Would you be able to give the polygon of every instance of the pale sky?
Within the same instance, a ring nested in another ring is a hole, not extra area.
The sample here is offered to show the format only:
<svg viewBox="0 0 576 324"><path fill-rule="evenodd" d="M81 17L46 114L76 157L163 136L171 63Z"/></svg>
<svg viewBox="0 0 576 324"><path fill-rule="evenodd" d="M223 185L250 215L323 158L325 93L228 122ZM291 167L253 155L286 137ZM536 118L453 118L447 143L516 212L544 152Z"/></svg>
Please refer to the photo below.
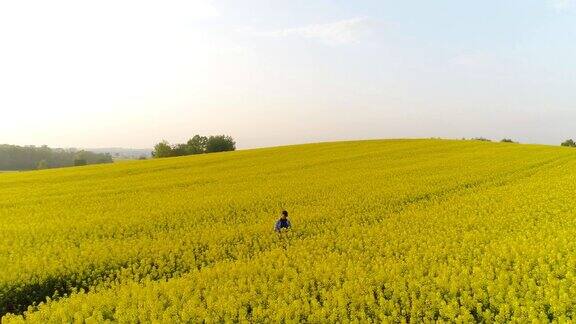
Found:
<svg viewBox="0 0 576 324"><path fill-rule="evenodd" d="M149 1L144 0L52 1L0 0L0 143L62 147L152 147L157 141L183 142L194 134L231 134L242 148L345 139L417 137L440 137L455 138L484 136L498 140L506 136L522 142L556 144L576 134L576 0L501 0L467 1L456 0L414 1L235 0Z"/></svg>

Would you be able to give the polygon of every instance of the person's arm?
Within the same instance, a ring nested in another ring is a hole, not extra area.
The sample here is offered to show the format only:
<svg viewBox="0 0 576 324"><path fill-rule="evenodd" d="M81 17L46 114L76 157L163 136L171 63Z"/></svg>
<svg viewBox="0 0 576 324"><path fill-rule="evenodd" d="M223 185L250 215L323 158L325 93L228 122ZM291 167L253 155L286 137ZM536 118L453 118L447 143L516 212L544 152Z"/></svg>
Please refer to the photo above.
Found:
<svg viewBox="0 0 576 324"><path fill-rule="evenodd" d="M280 221L277 221L275 224L274 230L278 232L280 231Z"/></svg>
<svg viewBox="0 0 576 324"><path fill-rule="evenodd" d="M287 222L288 228L291 228L291 223L288 219Z"/></svg>

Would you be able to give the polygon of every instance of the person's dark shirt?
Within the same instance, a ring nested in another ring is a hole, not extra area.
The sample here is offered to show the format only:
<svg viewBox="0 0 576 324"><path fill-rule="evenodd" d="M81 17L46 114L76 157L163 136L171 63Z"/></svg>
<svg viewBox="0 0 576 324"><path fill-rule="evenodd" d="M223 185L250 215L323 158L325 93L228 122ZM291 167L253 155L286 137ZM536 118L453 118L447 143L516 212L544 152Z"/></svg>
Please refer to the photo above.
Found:
<svg viewBox="0 0 576 324"><path fill-rule="evenodd" d="M291 227L291 224L289 220L287 219L282 219L282 218L278 220L275 225L275 231L279 231L284 228L287 229Z"/></svg>

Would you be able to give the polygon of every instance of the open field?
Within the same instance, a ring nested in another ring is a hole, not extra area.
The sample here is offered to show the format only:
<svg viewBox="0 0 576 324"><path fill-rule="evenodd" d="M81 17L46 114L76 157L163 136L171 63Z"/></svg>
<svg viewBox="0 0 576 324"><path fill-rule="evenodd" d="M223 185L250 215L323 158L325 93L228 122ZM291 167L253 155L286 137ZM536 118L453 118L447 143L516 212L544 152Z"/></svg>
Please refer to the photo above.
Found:
<svg viewBox="0 0 576 324"><path fill-rule="evenodd" d="M56 321L184 322L248 320L260 322L282 320L311 322L361 320L419 321L423 320L530 321L566 320L576 316L576 150L558 147L445 140L394 140L314 144L164 159L0 175L0 313L6 323L28 320L39 322ZM289 210L294 229L279 236L271 231L281 209Z"/></svg>

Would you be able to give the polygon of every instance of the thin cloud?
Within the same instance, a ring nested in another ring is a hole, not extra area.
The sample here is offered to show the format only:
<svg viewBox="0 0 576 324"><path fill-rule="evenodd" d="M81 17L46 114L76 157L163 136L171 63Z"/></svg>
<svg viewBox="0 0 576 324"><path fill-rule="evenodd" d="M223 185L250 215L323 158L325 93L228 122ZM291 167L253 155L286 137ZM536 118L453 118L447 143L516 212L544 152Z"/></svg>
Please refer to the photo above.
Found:
<svg viewBox="0 0 576 324"><path fill-rule="evenodd" d="M259 36L278 38L298 37L308 39L316 40L322 43L330 45L343 45L356 42L359 38L369 30L371 24L369 20L365 18L358 17L322 24L316 24L300 27L260 32L252 32L252 34Z"/></svg>
<svg viewBox="0 0 576 324"><path fill-rule="evenodd" d="M550 0L551 5L555 10L560 12L568 10L573 8L575 3L575 0Z"/></svg>
<svg viewBox="0 0 576 324"><path fill-rule="evenodd" d="M461 68L471 68L486 69L487 67L491 67L498 64L494 64L499 61L494 56L487 53L481 52L475 52L473 53L469 53L458 55L454 57L449 61L450 65Z"/></svg>
<svg viewBox="0 0 576 324"><path fill-rule="evenodd" d="M516 63L518 59L487 52L471 52L469 53L464 53L451 58L446 66L452 73L478 78L488 78L492 80L496 78L501 78L518 75L517 67Z"/></svg>

